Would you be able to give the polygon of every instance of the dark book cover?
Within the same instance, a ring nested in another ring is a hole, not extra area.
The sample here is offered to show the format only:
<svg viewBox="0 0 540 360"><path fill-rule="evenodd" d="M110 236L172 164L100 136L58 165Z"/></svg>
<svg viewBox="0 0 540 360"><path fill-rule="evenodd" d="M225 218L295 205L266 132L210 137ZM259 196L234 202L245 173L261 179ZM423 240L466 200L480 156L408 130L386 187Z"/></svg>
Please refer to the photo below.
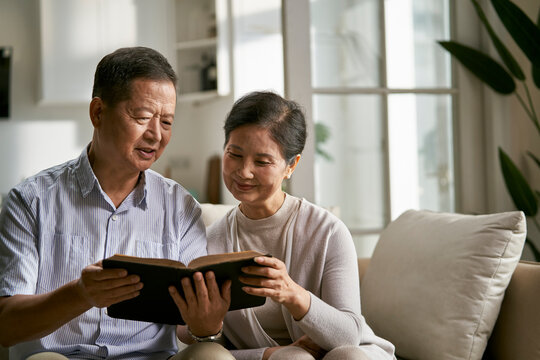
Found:
<svg viewBox="0 0 540 360"><path fill-rule="evenodd" d="M150 259L118 255L102 260L103 268L119 268L126 269L128 273L138 275L144 285L139 295L135 298L112 305L107 308L107 314L114 318L118 318L175 325L180 324L185 324L176 305L168 291L170 285L175 286L183 297L183 292L180 280L185 277L191 277L197 270L203 273L212 270L220 287L226 279L232 280L231 289L231 303L229 311L245 308L260 306L265 303L266 298L248 294L242 290L243 285L238 278L242 273L241 268L246 266L257 265L253 259L264 254L252 251L245 252L210 255L193 260L187 268L180 262L164 259Z"/></svg>

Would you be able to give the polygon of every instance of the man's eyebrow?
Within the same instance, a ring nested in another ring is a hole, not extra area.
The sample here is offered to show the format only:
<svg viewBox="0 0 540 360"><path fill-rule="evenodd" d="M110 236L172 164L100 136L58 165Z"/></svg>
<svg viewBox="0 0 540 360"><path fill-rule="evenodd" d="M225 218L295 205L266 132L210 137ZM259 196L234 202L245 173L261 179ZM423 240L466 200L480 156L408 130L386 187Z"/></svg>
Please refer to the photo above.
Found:
<svg viewBox="0 0 540 360"><path fill-rule="evenodd" d="M152 113L155 111L151 108L142 106L144 107L140 107L132 108L131 111L134 112L146 111L150 113ZM163 117L174 118L175 114L174 112L172 113L165 113L160 116Z"/></svg>
<svg viewBox="0 0 540 360"><path fill-rule="evenodd" d="M138 111L144 111L153 112L153 110L151 108L147 107L137 107L130 109L135 112Z"/></svg>

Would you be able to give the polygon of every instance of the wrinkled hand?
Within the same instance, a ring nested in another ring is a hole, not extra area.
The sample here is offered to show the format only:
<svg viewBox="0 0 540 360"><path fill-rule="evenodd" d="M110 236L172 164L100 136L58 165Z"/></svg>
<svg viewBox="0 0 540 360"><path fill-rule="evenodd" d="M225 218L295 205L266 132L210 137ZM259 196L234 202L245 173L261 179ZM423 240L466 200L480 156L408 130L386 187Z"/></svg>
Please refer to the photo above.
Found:
<svg viewBox="0 0 540 360"><path fill-rule="evenodd" d="M310 296L308 292L290 278L285 265L282 261L276 258L266 257L256 257L255 260L260 266L250 266L242 268L243 272L249 275L254 275L259 277L245 276L240 277L241 282L252 286L242 287L244 291L253 295L269 297L273 300L285 306L296 320L300 320L309 310L310 302Z"/></svg>
<svg viewBox="0 0 540 360"><path fill-rule="evenodd" d="M169 287L169 291L181 314L184 320L193 334L199 336L208 336L218 333L222 326L223 319L229 308L231 299L230 291L231 283L230 279L224 282L220 292L214 273L210 271L205 274L205 279L201 272L196 272L193 277L195 287L194 291L189 278L183 278L181 282L184 295L184 299L174 286Z"/></svg>
<svg viewBox="0 0 540 360"><path fill-rule="evenodd" d="M291 346L296 346L300 347L308 352L316 359L321 359L326 355L327 351L322 348L306 335L304 335L298 339L293 343L292 342Z"/></svg>
<svg viewBox="0 0 540 360"><path fill-rule="evenodd" d="M119 302L133 298L139 295L143 285L137 275L129 275L125 269L103 269L101 261L88 266L83 269L80 277L77 283L79 293L90 307L106 307Z"/></svg>
<svg viewBox="0 0 540 360"><path fill-rule="evenodd" d="M263 354L262 360L268 360L272 356L274 352L286 347L295 346L302 348L303 350L307 352L311 355L317 360L322 359L326 355L327 351L323 349L312 340L306 335L304 335L297 340L289 345L285 346L281 346L273 347L266 348Z"/></svg>

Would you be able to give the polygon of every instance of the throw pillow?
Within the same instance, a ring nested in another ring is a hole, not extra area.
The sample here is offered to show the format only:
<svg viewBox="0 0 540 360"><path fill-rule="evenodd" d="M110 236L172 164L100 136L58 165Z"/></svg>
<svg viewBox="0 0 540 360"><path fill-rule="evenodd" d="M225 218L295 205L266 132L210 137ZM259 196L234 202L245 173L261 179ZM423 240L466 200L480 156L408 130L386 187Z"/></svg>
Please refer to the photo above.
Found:
<svg viewBox="0 0 540 360"><path fill-rule="evenodd" d="M382 232L361 285L362 313L376 334L392 342L396 347L396 354L400 357L419 360L446 359L481 359L498 314L504 294L521 255L526 235L525 215L519 211L487 215L467 215L408 210L395 220Z"/></svg>

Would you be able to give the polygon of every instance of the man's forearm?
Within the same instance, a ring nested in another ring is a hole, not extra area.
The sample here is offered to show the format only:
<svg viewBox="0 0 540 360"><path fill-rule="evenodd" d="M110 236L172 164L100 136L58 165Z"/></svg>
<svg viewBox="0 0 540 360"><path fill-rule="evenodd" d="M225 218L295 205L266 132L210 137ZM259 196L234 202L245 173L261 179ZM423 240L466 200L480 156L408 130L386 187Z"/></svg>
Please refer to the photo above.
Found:
<svg viewBox="0 0 540 360"><path fill-rule="evenodd" d="M91 307L80 294L77 288L77 281L75 280L49 293L37 295L16 295L9 297L0 298L0 345L7 347L18 343L43 337L51 333L69 321L90 309Z"/></svg>

